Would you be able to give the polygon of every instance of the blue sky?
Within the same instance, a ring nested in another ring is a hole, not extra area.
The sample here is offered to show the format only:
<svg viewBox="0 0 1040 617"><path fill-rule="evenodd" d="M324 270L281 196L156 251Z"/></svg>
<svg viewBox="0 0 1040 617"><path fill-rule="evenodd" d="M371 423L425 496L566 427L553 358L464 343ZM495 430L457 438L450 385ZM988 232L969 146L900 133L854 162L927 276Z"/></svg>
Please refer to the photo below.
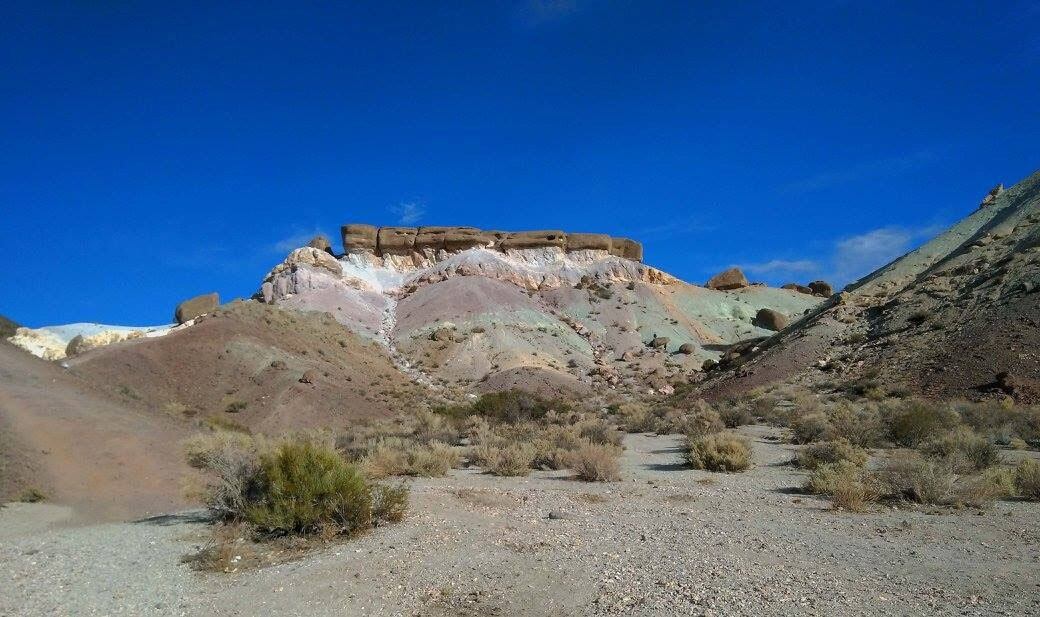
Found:
<svg viewBox="0 0 1040 617"><path fill-rule="evenodd" d="M184 3L3 2L0 41L0 248L7 259L0 313L32 326L87 320L128 324L163 323L183 297L215 290L225 299L249 295L288 248L320 230L334 237L343 222L458 224L505 229L557 228L627 235L643 241L648 263L698 283L722 267L741 263L753 279L779 283L824 277L846 283L970 212L993 183L1013 183L1040 167L1040 2L658 2L571 0L332 3Z"/></svg>

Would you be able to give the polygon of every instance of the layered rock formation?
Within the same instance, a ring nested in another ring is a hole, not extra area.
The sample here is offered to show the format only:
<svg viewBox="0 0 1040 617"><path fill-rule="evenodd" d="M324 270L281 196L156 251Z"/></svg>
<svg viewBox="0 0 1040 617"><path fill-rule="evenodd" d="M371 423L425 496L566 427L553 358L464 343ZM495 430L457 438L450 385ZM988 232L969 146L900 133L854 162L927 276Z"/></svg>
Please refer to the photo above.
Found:
<svg viewBox="0 0 1040 617"><path fill-rule="evenodd" d="M643 245L631 239L591 233L569 233L559 230L543 230L510 232L481 230L475 227L443 226L408 227L379 227L363 224L348 224L340 227L345 254L368 254L380 257L395 256L415 256L416 260L429 261L442 259L441 251L450 253L480 247L506 252L538 248L556 248L567 252L582 251L602 251L612 255L635 261L643 261Z"/></svg>

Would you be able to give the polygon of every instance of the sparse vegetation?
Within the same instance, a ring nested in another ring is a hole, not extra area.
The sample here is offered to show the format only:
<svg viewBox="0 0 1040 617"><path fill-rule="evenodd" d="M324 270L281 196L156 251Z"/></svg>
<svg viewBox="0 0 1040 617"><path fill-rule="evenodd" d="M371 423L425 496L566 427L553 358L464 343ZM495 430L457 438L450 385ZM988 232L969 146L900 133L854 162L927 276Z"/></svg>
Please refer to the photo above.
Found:
<svg viewBox="0 0 1040 617"><path fill-rule="evenodd" d="M735 434L725 432L702 435L694 435L687 438L686 451L686 459L688 464L695 469L723 472L734 472L743 471L749 468L751 464L751 448L746 439Z"/></svg>
<svg viewBox="0 0 1040 617"><path fill-rule="evenodd" d="M1040 501L1040 461L1033 459L1025 459L1018 464L1015 473L1015 482L1017 491L1023 498L1034 501Z"/></svg>
<svg viewBox="0 0 1040 617"><path fill-rule="evenodd" d="M597 443L588 443L583 445L568 455L568 467L572 468L579 479L592 482L602 482L617 481L621 479L619 459L621 454L621 449L616 445Z"/></svg>
<svg viewBox="0 0 1040 617"><path fill-rule="evenodd" d="M37 503L46 500L46 495L40 490L34 487L28 487L21 492L18 497L18 501L24 503Z"/></svg>

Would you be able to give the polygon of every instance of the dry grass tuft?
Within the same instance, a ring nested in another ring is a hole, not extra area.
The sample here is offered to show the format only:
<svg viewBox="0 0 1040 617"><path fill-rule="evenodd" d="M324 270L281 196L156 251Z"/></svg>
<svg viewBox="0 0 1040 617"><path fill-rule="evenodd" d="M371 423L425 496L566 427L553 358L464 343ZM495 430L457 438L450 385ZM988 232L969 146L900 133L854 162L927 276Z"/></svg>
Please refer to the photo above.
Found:
<svg viewBox="0 0 1040 617"><path fill-rule="evenodd" d="M751 449L748 441L744 438L732 433L724 432L698 436L687 437L686 456L687 463L695 469L723 472L734 472L743 471L749 468L751 464Z"/></svg>
<svg viewBox="0 0 1040 617"><path fill-rule="evenodd" d="M568 455L568 465L575 473L578 479L591 482L606 482L619 481L621 477L619 460L622 453L621 449L614 445L607 444L587 443Z"/></svg>

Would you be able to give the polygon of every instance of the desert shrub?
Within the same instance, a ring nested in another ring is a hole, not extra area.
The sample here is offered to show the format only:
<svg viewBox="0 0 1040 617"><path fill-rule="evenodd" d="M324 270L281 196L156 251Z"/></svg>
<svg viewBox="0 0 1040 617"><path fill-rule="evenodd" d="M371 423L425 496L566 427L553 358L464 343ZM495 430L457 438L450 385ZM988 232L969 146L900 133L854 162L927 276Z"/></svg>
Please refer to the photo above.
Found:
<svg viewBox="0 0 1040 617"><path fill-rule="evenodd" d="M883 483L872 473L868 471L850 472L846 466L846 471L834 477L831 493L831 500L834 508L853 512L862 512L866 510L869 504L876 502L884 493Z"/></svg>
<svg viewBox="0 0 1040 617"><path fill-rule="evenodd" d="M836 462L821 464L810 475L805 486L807 492L818 495L830 495L834 493L835 488L839 482L849 478L859 478L866 473L862 467L847 460L840 460Z"/></svg>
<svg viewBox="0 0 1040 617"><path fill-rule="evenodd" d="M263 442L242 433L219 431L211 434L199 435L186 441L184 447L188 464L192 467L208 472L207 484L199 496L208 507L224 517L237 517L244 511L260 467L260 451L267 446Z"/></svg>
<svg viewBox="0 0 1040 617"><path fill-rule="evenodd" d="M681 432L689 436L705 436L721 432L725 427L719 414L710 404L703 400L696 400L691 407L683 412L681 416L669 428L674 431Z"/></svg>
<svg viewBox="0 0 1040 617"><path fill-rule="evenodd" d="M422 443L426 443L435 441L454 444L458 442L458 434L445 417L434 412L426 410L421 410L416 413L414 421L415 423L413 433L416 439Z"/></svg>
<svg viewBox="0 0 1040 617"><path fill-rule="evenodd" d="M969 473L986 469L1000 462L1000 453L996 445L967 426L959 426L953 430L932 439L921 445L920 450L926 455L935 458L944 458L949 460L954 471L961 473Z"/></svg>
<svg viewBox="0 0 1040 617"><path fill-rule="evenodd" d="M482 457L484 466L489 473L498 476L525 476L529 474L535 455L534 448L527 444L517 443L501 447L490 447Z"/></svg>
<svg viewBox="0 0 1040 617"><path fill-rule="evenodd" d="M620 446L622 442L622 434L618 431L605 420L593 420L587 421L579 425L579 436L588 440L594 444L607 444L616 446Z"/></svg>
<svg viewBox="0 0 1040 617"><path fill-rule="evenodd" d="M912 399L884 406L882 415L887 427L888 437L897 444L909 447L915 447L935 435L954 428L959 422L959 415L953 411L930 402L917 399Z"/></svg>
<svg viewBox="0 0 1040 617"><path fill-rule="evenodd" d="M938 504L949 503L953 495L955 476L949 462L942 459L924 458L915 454L906 454L894 458L888 463L883 472L885 479L895 495L924 504Z"/></svg>
<svg viewBox="0 0 1040 617"><path fill-rule="evenodd" d="M1010 444L1014 442L1040 442L1040 408L1019 406L993 401L980 402L982 403L958 402L953 404L954 411L958 412L963 422L999 444Z"/></svg>
<svg viewBox="0 0 1040 617"><path fill-rule="evenodd" d="M1016 468L1015 477L1016 486L1018 494L1027 500L1040 501L1040 461L1032 459L1025 459L1020 462Z"/></svg>
<svg viewBox="0 0 1040 617"><path fill-rule="evenodd" d="M811 470L816 469L822 465L836 463L840 461L847 461L857 466L864 466L869 458L866 451L843 440L817 442L810 445L799 452L797 460L800 467Z"/></svg>
<svg viewBox="0 0 1040 617"><path fill-rule="evenodd" d="M732 433L726 432L688 436L685 455L688 464L695 469L725 472L733 472L746 470L751 464L751 447L746 439Z"/></svg>
<svg viewBox="0 0 1040 617"><path fill-rule="evenodd" d="M862 447L870 447L878 445L884 434L884 426L879 412L875 404L857 404L841 401L829 408L826 413L830 427L826 436L831 439L843 439L854 445Z"/></svg>
<svg viewBox="0 0 1040 617"><path fill-rule="evenodd" d="M246 522L263 534L300 534L351 535L361 532L381 520L400 520L407 506L408 493L405 487L388 487L370 484L356 466L349 463L330 445L320 439L300 437L287 440L275 445L237 433L219 432L194 438L187 442L185 448L189 464L208 473L210 480L202 495L204 502L227 520Z"/></svg>
<svg viewBox="0 0 1040 617"><path fill-rule="evenodd" d="M629 402L618 405L617 414L620 423L624 430L631 433L652 432L656 431L658 419L645 404L636 402Z"/></svg>
<svg viewBox="0 0 1040 617"><path fill-rule="evenodd" d="M373 521L371 488L359 470L345 461L335 450L307 441L286 441L273 450L263 453L251 498L242 512L244 519L263 533L329 533L330 528L337 534L353 535L370 527Z"/></svg>
<svg viewBox="0 0 1040 617"><path fill-rule="evenodd" d="M459 451L444 443L434 441L427 445L415 445L407 451L407 467L406 472L410 475L422 477L441 477L446 475L449 470L460 466L462 457Z"/></svg>
<svg viewBox="0 0 1040 617"><path fill-rule="evenodd" d="M1018 450L1025 450L1029 447L1028 443L1024 440L1018 437L1013 437L1009 439L1008 445L1011 449Z"/></svg>
<svg viewBox="0 0 1040 617"><path fill-rule="evenodd" d="M543 418L550 409L565 409L570 407L564 401L549 401L523 391L515 390L485 394L472 404L470 413L502 422L517 422Z"/></svg>
<svg viewBox="0 0 1040 617"><path fill-rule="evenodd" d="M400 438L390 437L385 437L372 440L358 460L359 467L363 470L368 477L378 479L394 476L404 475L409 470L409 463L406 442Z"/></svg>
<svg viewBox="0 0 1040 617"><path fill-rule="evenodd" d="M585 481L596 482L617 481L621 479L619 459L622 451L616 446L608 444L587 443L576 450L569 452L566 459L570 468L575 472L578 478Z"/></svg>
<svg viewBox="0 0 1040 617"><path fill-rule="evenodd" d="M22 503L36 503L44 501L46 499L46 495L40 490L34 487L30 487L22 490L18 497L18 501Z"/></svg>
<svg viewBox="0 0 1040 617"><path fill-rule="evenodd" d="M955 485L953 498L956 505L964 505L981 508L990 505L994 500L1013 496L1016 492L1014 469L992 467L979 474L960 478Z"/></svg>
<svg viewBox="0 0 1040 617"><path fill-rule="evenodd" d="M831 425L826 415L821 412L816 412L795 419L791 426L793 435L793 442L802 444L811 443L825 438L831 430Z"/></svg>
<svg viewBox="0 0 1040 617"><path fill-rule="evenodd" d="M372 488L372 513L374 522L384 521L391 522L399 522L403 519L407 511L410 491L406 485L391 486L382 484L375 484Z"/></svg>
<svg viewBox="0 0 1040 617"><path fill-rule="evenodd" d="M247 427L231 419L221 416L208 416L202 421L203 425L215 431L220 430L243 433L247 435L251 434L251 430Z"/></svg>
<svg viewBox="0 0 1040 617"><path fill-rule="evenodd" d="M740 426L754 424L754 418L746 403L742 401L730 401L717 407L720 418L726 428L736 428Z"/></svg>

